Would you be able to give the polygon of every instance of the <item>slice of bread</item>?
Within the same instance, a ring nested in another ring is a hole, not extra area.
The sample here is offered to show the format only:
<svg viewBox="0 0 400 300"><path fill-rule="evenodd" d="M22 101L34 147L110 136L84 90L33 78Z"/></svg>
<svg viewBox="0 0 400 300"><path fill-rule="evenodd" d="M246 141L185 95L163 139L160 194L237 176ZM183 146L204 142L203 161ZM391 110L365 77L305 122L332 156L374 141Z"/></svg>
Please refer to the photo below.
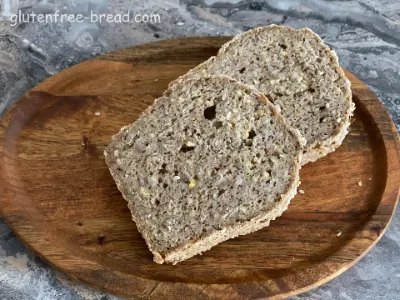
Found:
<svg viewBox="0 0 400 300"><path fill-rule="evenodd" d="M302 135L306 138L307 142L302 164L314 161L335 150L342 142L348 131L350 120L354 107L351 97L350 82L339 65L336 54L313 32L308 28L298 30L281 26L272 25L251 30L235 37L221 48L216 57L212 57L189 72L187 76L201 76L205 74L218 75L226 75L240 82L253 86L262 93L279 108L287 123L299 130Z"/></svg>
<svg viewBox="0 0 400 300"><path fill-rule="evenodd" d="M176 263L207 250L225 240L257 230L268 225L270 220L280 216L296 193L299 182L299 172L304 140L297 131L288 126L276 108L254 89L223 76L214 77L188 78L173 85L132 124L123 128L113 137L104 154L111 173L128 205L138 229L144 238L157 263Z"/></svg>

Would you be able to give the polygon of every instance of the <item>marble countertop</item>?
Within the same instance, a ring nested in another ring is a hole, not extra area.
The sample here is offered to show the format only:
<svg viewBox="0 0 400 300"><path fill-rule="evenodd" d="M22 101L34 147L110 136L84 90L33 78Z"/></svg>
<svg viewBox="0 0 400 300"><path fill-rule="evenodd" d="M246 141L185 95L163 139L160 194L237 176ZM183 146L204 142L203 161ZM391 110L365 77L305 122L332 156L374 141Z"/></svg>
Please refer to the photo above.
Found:
<svg viewBox="0 0 400 300"><path fill-rule="evenodd" d="M395 0L354 0L328 1L306 0L231 1L199 0L124 0L116 1L96 0L55 1L25 0L1 0L0 5L0 112L2 113L23 94L42 80L68 67L103 53L152 41L174 37L212 35L233 35L252 28L273 23L286 25L298 28L308 27L315 31L337 52L342 66L348 69L367 84L379 96L400 131L400 2ZM64 275L54 270L26 249L0 217L0 299L15 300L41 299L45 300L60 299L67 300L94 299L109 300L118 298L71 281ZM290 299L392 300L400 298L400 213L398 209L387 232L381 240L360 262L340 276L320 287ZM126 23L122 24L101 22L63 23L43 23L37 22L21 23L16 26L9 19L8 15L19 10L23 13L52 13L56 11L87 15L92 11L99 13L125 14L130 10L132 14L159 14L161 23Z"/></svg>

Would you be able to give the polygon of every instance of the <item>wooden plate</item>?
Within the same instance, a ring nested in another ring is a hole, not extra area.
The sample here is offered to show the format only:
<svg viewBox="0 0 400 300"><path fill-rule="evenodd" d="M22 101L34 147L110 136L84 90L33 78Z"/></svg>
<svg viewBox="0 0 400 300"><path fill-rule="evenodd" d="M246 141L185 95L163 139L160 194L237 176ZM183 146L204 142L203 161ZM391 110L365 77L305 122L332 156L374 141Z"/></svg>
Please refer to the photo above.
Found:
<svg viewBox="0 0 400 300"><path fill-rule="evenodd" d="M206 37L163 41L118 51L78 65L59 73L40 84L22 97L0 121L0 208L1 214L22 241L44 260L73 278L114 294L159 299L231 299L280 298L296 294L317 286L342 273L356 262L377 242L384 232L395 208L399 193L400 177L398 135L388 115L377 98L362 82L347 72L351 81L356 109L354 121L343 145L334 153L301 169L302 186L305 194L296 196L287 212L263 230L225 242L208 251L175 266L155 264L143 240L137 231L128 209L109 173L103 158L103 149L113 135L124 125L133 122L144 109L163 92L169 82L215 53L228 37Z"/></svg>

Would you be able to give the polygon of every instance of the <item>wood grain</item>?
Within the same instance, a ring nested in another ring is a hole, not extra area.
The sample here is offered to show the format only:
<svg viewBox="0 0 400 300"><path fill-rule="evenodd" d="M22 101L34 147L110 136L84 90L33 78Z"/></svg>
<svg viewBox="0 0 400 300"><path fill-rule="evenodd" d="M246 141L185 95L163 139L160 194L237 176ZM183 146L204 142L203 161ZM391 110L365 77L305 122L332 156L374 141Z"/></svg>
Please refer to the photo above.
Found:
<svg viewBox="0 0 400 300"><path fill-rule="evenodd" d="M37 86L21 98L0 121L0 213L23 242L44 260L73 278L114 294L135 298L164 299L253 299L264 298L279 299L302 292L319 285L342 273L360 259L382 236L390 220L399 196L400 176L398 135L390 118L377 98L363 83L348 72L356 105L356 111L349 135L338 150L315 163L305 166L301 172L303 195L297 195L287 211L269 227L254 233L225 242L204 253L175 266L155 264L143 240L137 231L125 202L115 186L102 156L103 149L113 135L121 127L134 121L145 108L164 91L169 82L215 53L227 37L206 37L164 41L122 50L82 63L55 75Z"/></svg>

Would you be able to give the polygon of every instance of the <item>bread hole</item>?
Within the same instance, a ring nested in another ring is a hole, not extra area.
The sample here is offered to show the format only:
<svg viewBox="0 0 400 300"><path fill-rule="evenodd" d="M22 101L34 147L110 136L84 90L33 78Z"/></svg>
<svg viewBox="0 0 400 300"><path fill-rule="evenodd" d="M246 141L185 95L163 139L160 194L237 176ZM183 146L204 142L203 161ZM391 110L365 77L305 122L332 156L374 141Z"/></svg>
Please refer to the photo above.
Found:
<svg viewBox="0 0 400 300"><path fill-rule="evenodd" d="M260 199L256 202L260 204L262 203L262 199Z"/></svg>
<svg viewBox="0 0 400 300"><path fill-rule="evenodd" d="M320 112L321 111L327 108L324 106L320 106L322 107L319 107Z"/></svg>
<svg viewBox="0 0 400 300"><path fill-rule="evenodd" d="M155 205L158 206L160 205L160 202L157 198L155 201Z"/></svg>
<svg viewBox="0 0 400 300"><path fill-rule="evenodd" d="M281 93L275 93L276 96L281 97L284 95Z"/></svg>
<svg viewBox="0 0 400 300"><path fill-rule="evenodd" d="M324 120L324 118L320 118L319 121L319 123L322 123Z"/></svg>
<svg viewBox="0 0 400 300"><path fill-rule="evenodd" d="M258 57L255 58L257 59L255 60L260 61L260 58Z"/></svg>
<svg viewBox="0 0 400 300"><path fill-rule="evenodd" d="M256 153L256 157L259 158L261 157L261 154L260 153Z"/></svg>
<svg viewBox="0 0 400 300"><path fill-rule="evenodd" d="M283 49L287 49L287 45L283 44L277 44Z"/></svg>
<svg viewBox="0 0 400 300"><path fill-rule="evenodd" d="M160 174L166 174L167 172L166 168L166 164L164 163L163 163L160 170L159 171Z"/></svg>
<svg viewBox="0 0 400 300"><path fill-rule="evenodd" d="M158 179L158 183L162 183L163 181L162 177L159 177Z"/></svg>
<svg viewBox="0 0 400 300"><path fill-rule="evenodd" d="M197 175L196 175L192 178L197 181L199 179Z"/></svg>
<svg viewBox="0 0 400 300"><path fill-rule="evenodd" d="M165 182L163 185L163 188L167 188L168 186L167 182L166 184Z"/></svg>
<svg viewBox="0 0 400 300"><path fill-rule="evenodd" d="M253 139L256 135L255 131L252 129L251 129L248 134L248 139Z"/></svg>
<svg viewBox="0 0 400 300"><path fill-rule="evenodd" d="M308 89L309 92L314 93L315 91L315 89L310 87Z"/></svg>
<svg viewBox="0 0 400 300"><path fill-rule="evenodd" d="M214 229L219 231L223 229L219 226L221 225L213 225L213 227Z"/></svg>
<svg viewBox="0 0 400 300"><path fill-rule="evenodd" d="M316 63L321 63L322 61L323 60L319 57L318 56L316 60L318 62Z"/></svg>
<svg viewBox="0 0 400 300"><path fill-rule="evenodd" d="M247 140L245 143L246 146L251 147L253 144L252 140Z"/></svg>
<svg viewBox="0 0 400 300"><path fill-rule="evenodd" d="M215 123L214 121L214 127L217 129L221 128L223 124L224 123L220 121L216 121Z"/></svg>
<svg viewBox="0 0 400 300"><path fill-rule="evenodd" d="M209 120L213 120L215 118L216 114L216 106L214 105L210 107L209 107L204 110L204 117Z"/></svg>
<svg viewBox="0 0 400 300"><path fill-rule="evenodd" d="M305 40L307 39L303 38L303 42L307 41Z"/></svg>
<svg viewBox="0 0 400 300"><path fill-rule="evenodd" d="M246 68L247 67L244 67L240 69L239 72L239 73L243 74L245 72Z"/></svg>
<svg viewBox="0 0 400 300"><path fill-rule="evenodd" d="M183 153L189 152L194 150L195 149L194 145L193 147L191 146L187 146L186 144L182 146L180 150L180 152L185 152Z"/></svg>

